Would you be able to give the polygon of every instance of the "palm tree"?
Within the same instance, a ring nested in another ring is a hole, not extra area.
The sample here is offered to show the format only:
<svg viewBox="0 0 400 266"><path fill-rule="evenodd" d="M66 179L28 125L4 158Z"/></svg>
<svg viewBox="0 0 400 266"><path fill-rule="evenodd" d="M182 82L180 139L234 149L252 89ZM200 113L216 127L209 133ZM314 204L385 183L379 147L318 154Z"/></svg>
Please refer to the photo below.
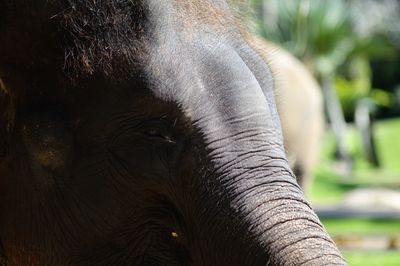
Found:
<svg viewBox="0 0 400 266"><path fill-rule="evenodd" d="M262 10L258 15L260 22L254 30L260 35L281 45L301 59L321 83L326 104L327 113L336 141L338 159L344 162L345 173L349 174L351 169L351 160L345 144L346 125L342 109L334 87L333 78L338 69L342 66L354 48L357 41L352 31L351 13L348 2L343 0L328 1L322 0L253 0L256 10Z"/></svg>

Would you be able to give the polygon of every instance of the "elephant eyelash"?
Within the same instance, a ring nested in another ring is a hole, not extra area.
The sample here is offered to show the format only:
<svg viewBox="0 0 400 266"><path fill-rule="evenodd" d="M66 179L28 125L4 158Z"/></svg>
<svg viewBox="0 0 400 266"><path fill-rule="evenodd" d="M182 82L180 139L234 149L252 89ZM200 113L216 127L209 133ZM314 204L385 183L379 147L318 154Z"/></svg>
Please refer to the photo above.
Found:
<svg viewBox="0 0 400 266"><path fill-rule="evenodd" d="M145 131L144 134L146 137L152 140L163 141L170 144L175 144L177 143L171 136L160 131L154 128L152 128Z"/></svg>

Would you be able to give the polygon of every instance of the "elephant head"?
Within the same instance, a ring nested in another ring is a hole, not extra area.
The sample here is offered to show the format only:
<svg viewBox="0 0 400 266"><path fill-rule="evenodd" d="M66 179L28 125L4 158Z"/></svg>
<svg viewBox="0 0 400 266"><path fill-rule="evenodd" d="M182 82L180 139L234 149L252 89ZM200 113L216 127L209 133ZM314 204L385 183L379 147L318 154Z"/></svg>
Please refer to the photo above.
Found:
<svg viewBox="0 0 400 266"><path fill-rule="evenodd" d="M345 265L344 260L305 199L286 160L273 92L274 78L268 65L249 44L228 5L223 0L181 1L142 0L98 1L59 0L49 1L0 0L0 36L1 120L0 197L0 238L5 258L12 265Z"/></svg>

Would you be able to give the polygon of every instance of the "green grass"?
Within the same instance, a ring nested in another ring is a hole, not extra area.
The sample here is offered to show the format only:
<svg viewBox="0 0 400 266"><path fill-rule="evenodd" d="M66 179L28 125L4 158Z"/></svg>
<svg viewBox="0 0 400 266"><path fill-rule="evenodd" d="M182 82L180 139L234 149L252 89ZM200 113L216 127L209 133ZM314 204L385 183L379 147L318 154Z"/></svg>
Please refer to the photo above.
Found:
<svg viewBox="0 0 400 266"><path fill-rule="evenodd" d="M382 219L326 219L321 221L322 222L330 235L335 235L358 234L371 234L392 235L400 235L400 223L398 220Z"/></svg>
<svg viewBox="0 0 400 266"><path fill-rule="evenodd" d="M348 262L350 266L400 266L400 252L396 251L376 252L362 252L344 251L343 254Z"/></svg>
<svg viewBox="0 0 400 266"><path fill-rule="evenodd" d="M331 236L338 236L359 235L363 236L368 235L400 236L400 224L398 220L360 219L327 219L321 221ZM383 266L400 265L400 251L345 251L347 250L341 252L344 255L350 266L354 265L367 266Z"/></svg>
<svg viewBox="0 0 400 266"><path fill-rule="evenodd" d="M317 169L316 174L311 190L311 192L308 196L313 205L317 206L320 205L332 205L340 202L346 192L350 191L350 190L355 187L339 182L343 178L339 175L334 173L329 167L325 166L321 166Z"/></svg>
<svg viewBox="0 0 400 266"><path fill-rule="evenodd" d="M378 153L381 159L383 168L385 169L396 170L400 173L400 119L393 119L378 123L376 129L376 134Z"/></svg>

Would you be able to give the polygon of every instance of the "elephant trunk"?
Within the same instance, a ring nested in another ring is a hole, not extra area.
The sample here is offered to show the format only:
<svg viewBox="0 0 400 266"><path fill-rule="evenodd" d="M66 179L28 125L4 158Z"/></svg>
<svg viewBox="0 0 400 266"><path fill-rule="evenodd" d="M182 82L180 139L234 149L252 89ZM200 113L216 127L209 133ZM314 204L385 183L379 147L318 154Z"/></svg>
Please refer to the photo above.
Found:
<svg viewBox="0 0 400 266"><path fill-rule="evenodd" d="M193 258L194 263L206 258L207 262L198 265L346 265L337 248L306 201L289 166L284 150L280 122L274 101L272 78L268 78L269 68L253 54L242 49L239 55L231 46L220 43L212 49L205 48L201 61L208 64L200 65L191 80L199 80L199 86L190 96L180 95L184 112L192 121L203 137L207 159L211 161L212 169L206 169L212 176L202 175L196 188L202 188L206 190L195 189L193 194L198 195L197 205L198 215L193 224L198 225L197 232L202 238L196 239ZM206 194L208 200L203 199Z"/></svg>
<svg viewBox="0 0 400 266"><path fill-rule="evenodd" d="M249 249L243 254L260 254L257 259L251 258L252 262L233 263L236 265L346 265L335 244L328 235L310 206L306 201L286 158L282 142L282 136L278 126L274 124L277 118L268 117L269 112L259 110L255 107L248 106L244 110L238 107L230 113L237 117L230 117L229 122L213 124L222 127L209 132L210 139L206 140L210 156L214 166L214 171L217 176L218 184L224 192L223 197L228 198L229 207L239 218L233 218L242 225L241 229L246 231L253 250ZM264 109L266 104L257 106Z"/></svg>
<svg viewBox="0 0 400 266"><path fill-rule="evenodd" d="M303 194L299 187L286 159L280 149L271 149L272 145L266 151L262 149L250 148L255 138L251 141L247 140L245 145L237 144L243 141L234 141L236 149L247 147L250 152L240 154L233 152L235 160L227 165L220 166L216 171L221 171L221 184L228 191L227 195L234 195L230 200L230 206L239 218L237 223L242 223L242 228L246 231L253 249L244 251L248 254L260 254L257 259L251 258L252 262L245 262L234 265L347 265L335 244L326 232L315 213L305 199Z"/></svg>
<svg viewBox="0 0 400 266"><path fill-rule="evenodd" d="M218 141L211 143L215 152L211 152L215 167L214 171L218 176L218 185L223 192L218 199L219 213L211 214L214 218L223 214L230 222L220 225L216 221L215 237L220 238L221 232L233 232L238 235L246 235L245 240L229 236L225 240L217 239L211 246L223 246L227 249L239 250L235 258L230 258L230 264L236 265L347 265L335 244L326 232L315 213L307 202L293 174L285 157L283 149L277 145L260 138L265 137L266 131L248 137L238 134L236 140L226 138L222 146L223 150L216 148ZM254 254L244 258L245 254ZM229 203L224 205L224 199Z"/></svg>
<svg viewBox="0 0 400 266"><path fill-rule="evenodd" d="M261 180L258 184L251 184L255 189L246 189L250 192L240 199L240 206L247 211L247 219L251 225L250 231L253 238L264 250L269 258L270 264L275 265L346 265L335 244L328 235L315 214L305 200L301 192L295 183L294 178L288 174L282 173L278 178L270 178L264 184ZM293 182L289 182L286 180L293 180Z"/></svg>

